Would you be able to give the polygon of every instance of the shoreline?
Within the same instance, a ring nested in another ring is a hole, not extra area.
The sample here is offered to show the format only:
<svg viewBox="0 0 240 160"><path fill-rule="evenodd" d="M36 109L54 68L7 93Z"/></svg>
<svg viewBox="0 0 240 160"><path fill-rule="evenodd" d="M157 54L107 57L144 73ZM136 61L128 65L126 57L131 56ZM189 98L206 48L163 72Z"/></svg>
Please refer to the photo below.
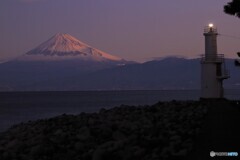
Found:
<svg viewBox="0 0 240 160"><path fill-rule="evenodd" d="M83 160L128 159L152 160L157 159L195 159L199 152L204 152L198 147L205 145L206 148L208 142L206 141L208 134L212 134L208 125L217 122L212 122L211 116L214 116L216 107L213 105L221 105L224 112L224 106L230 106L239 107L237 101L221 100L204 100L200 101L179 101L159 102L150 106L133 106L123 105L109 109L102 109L97 113L82 113L78 115L63 115L51 118L33 121L27 123L23 123L13 126L5 132L0 133L0 160L19 159L29 160L32 159L44 159L45 156L49 159L70 159L75 160L79 159ZM202 154L206 157L210 155L205 149L206 154ZM236 116L240 114L235 112ZM218 127L217 123L214 127ZM216 140L219 137L215 136Z"/></svg>
<svg viewBox="0 0 240 160"><path fill-rule="evenodd" d="M82 113L78 115L64 115L44 120L39 120L27 123L20 124L12 127L7 131L1 134L0 147L0 152L4 156L0 157L2 160L14 158L21 159L21 155L25 157L24 159L41 159L42 156L49 156L52 160L56 156L61 159L63 149L70 152L65 154L71 159L103 159L107 157L111 159L137 159L143 156L147 159L158 158L167 158L170 156L184 156L191 150L193 143L192 139L199 131L202 120L207 111L204 103L193 101L172 101L170 102L160 102L151 106L128 106L124 105L110 109L102 109L97 113ZM181 143L184 147L180 148Z"/></svg>

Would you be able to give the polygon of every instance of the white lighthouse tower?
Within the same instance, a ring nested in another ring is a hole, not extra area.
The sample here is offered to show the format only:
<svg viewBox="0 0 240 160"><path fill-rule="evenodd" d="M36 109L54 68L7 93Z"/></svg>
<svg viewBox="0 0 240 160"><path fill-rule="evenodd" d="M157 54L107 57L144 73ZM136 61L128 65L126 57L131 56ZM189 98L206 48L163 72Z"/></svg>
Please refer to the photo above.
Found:
<svg viewBox="0 0 240 160"><path fill-rule="evenodd" d="M205 53L202 57L201 62L201 98L223 98L224 94L223 84L223 80L229 78L229 74L226 69L224 61L224 55L222 54L217 54L217 34L218 36L217 30L214 26L213 24L209 24L204 30L205 42Z"/></svg>

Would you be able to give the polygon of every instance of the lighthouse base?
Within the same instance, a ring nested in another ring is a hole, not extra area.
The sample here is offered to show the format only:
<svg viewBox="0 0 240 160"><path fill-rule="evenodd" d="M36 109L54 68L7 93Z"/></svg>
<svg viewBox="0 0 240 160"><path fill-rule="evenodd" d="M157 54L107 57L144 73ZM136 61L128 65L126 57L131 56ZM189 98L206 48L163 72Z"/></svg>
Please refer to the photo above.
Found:
<svg viewBox="0 0 240 160"><path fill-rule="evenodd" d="M221 63L202 63L201 84L201 97L204 98L209 98L213 99L222 98L224 97L223 80L217 77L221 76Z"/></svg>

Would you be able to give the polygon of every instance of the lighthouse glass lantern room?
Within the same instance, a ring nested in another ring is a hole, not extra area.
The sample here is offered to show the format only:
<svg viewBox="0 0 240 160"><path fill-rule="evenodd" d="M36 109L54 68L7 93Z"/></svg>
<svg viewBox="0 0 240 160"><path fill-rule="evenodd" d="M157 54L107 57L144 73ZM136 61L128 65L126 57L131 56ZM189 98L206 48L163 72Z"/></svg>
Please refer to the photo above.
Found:
<svg viewBox="0 0 240 160"><path fill-rule="evenodd" d="M201 98L224 98L223 80L229 78L229 74L226 69L224 61L224 55L222 54L217 54L217 38L218 34L217 29L213 24L209 24L204 30L205 42L205 53L206 54L202 55L201 62Z"/></svg>

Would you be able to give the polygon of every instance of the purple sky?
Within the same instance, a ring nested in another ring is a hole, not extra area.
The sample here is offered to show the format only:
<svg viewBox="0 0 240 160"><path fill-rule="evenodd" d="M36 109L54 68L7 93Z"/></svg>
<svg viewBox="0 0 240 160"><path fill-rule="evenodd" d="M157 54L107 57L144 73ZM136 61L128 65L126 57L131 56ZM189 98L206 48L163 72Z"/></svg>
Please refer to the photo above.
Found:
<svg viewBox="0 0 240 160"><path fill-rule="evenodd" d="M142 61L149 60L155 57L160 57L174 55L192 57L196 57L204 52L204 38L202 34L204 26L211 22L217 25L220 34L232 35L240 37L240 19L227 15L223 14L223 7L229 0L165 0L0 0L0 60L21 55L34 48L58 32L68 33L82 41L94 47L111 54L130 60ZM240 39L236 39L219 36L218 41L218 45L219 53L223 53L228 57L236 58L235 52L240 51Z"/></svg>

